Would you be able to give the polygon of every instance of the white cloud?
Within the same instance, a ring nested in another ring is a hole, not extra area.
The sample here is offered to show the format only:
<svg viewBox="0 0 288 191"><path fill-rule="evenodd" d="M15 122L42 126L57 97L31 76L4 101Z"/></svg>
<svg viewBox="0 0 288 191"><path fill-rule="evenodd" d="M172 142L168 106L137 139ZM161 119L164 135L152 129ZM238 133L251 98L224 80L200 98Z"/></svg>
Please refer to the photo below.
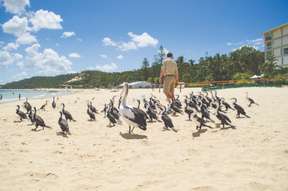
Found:
<svg viewBox="0 0 288 191"><path fill-rule="evenodd" d="M105 54L100 54L99 56L104 59L107 59L109 57Z"/></svg>
<svg viewBox="0 0 288 191"><path fill-rule="evenodd" d="M22 60L23 56L21 54L17 53L13 53L8 51L2 50L0 50L0 66L6 66L12 64L16 64Z"/></svg>
<svg viewBox="0 0 288 191"><path fill-rule="evenodd" d="M136 34L132 32L129 32L128 35L130 38L131 39L127 42L117 42L113 41L110 37L105 37L102 41L105 46L110 46L115 47L121 50L122 51L135 50L139 48L148 47L155 47L158 43L159 41L155 38L152 37L152 36L145 32L139 35Z"/></svg>
<svg viewBox="0 0 288 191"><path fill-rule="evenodd" d="M27 32L25 33L24 33L20 36L18 37L16 41L18 43L16 44L21 44L26 45L33 44L38 42L35 36L31 35L31 34Z"/></svg>
<svg viewBox="0 0 288 191"><path fill-rule="evenodd" d="M115 71L118 67L118 65L114 63L110 63L112 64L97 65L96 64L96 68L95 66L96 70L98 70L106 72L111 72Z"/></svg>
<svg viewBox="0 0 288 191"><path fill-rule="evenodd" d="M124 58L123 55L122 56L121 54L117 56L117 60L118 59L120 60Z"/></svg>
<svg viewBox="0 0 288 191"><path fill-rule="evenodd" d="M117 46L117 43L113 41L112 40L112 39L108 37L104 37L104 39L102 41L105 46Z"/></svg>
<svg viewBox="0 0 288 191"><path fill-rule="evenodd" d="M236 50L241 48L245 46L252 47L256 49L256 50L260 50L264 48L264 42L262 38L256 38L258 39L248 40L237 42L227 42L226 45L229 46L234 47L233 50Z"/></svg>
<svg viewBox="0 0 288 191"><path fill-rule="evenodd" d="M13 16L13 17L2 25L3 30L5 33L12 34L16 36L20 36L21 35L25 32L27 31L28 27L28 21L26 17L22 17L22 18L17 16Z"/></svg>
<svg viewBox="0 0 288 191"><path fill-rule="evenodd" d="M76 36L76 33L74 32L63 32L62 36L60 37L65 38L69 38L73 36Z"/></svg>
<svg viewBox="0 0 288 191"><path fill-rule="evenodd" d="M130 41L131 42L125 42L119 43L118 48L123 51L134 50L136 50L138 48L136 44L134 42Z"/></svg>
<svg viewBox="0 0 288 191"><path fill-rule="evenodd" d="M138 47L148 47L150 46L155 47L158 43L159 41L155 38L154 38L147 33L145 32L140 35L134 34L133 32L129 32L128 34L132 39L132 40L137 46Z"/></svg>
<svg viewBox="0 0 288 191"><path fill-rule="evenodd" d="M12 14L17 14L22 12L25 11L25 7L30 5L30 4L29 0L3 0L3 4L7 12L14 13Z"/></svg>
<svg viewBox="0 0 288 191"><path fill-rule="evenodd" d="M55 14L54 12L40 9L33 14L30 20L30 23L31 21L33 27L31 28L35 31L37 31L41 29L62 29L61 22L63 21L60 15Z"/></svg>
<svg viewBox="0 0 288 191"><path fill-rule="evenodd" d="M1 42L0 45L0 66L5 66L14 64L20 68L22 73L17 77L21 78L25 77L29 70L29 75L42 74L58 74L72 71L71 67L72 65L71 61L66 57L62 55L50 48L45 48L41 49L40 45L36 37L37 32L42 29L62 29L61 23L63 20L61 16L51 11L41 9L36 11L37 12L25 10L27 6L30 6L30 0L0 0L0 4L3 4L6 10L11 13L16 14L2 25L0 25L5 33L11 34L16 37L16 41L5 44ZM63 32L63 38L66 38L77 35L74 32ZM72 53L68 56L74 58L80 58L79 53ZM24 52L21 45L29 45Z"/></svg>
<svg viewBox="0 0 288 191"><path fill-rule="evenodd" d="M9 51L16 50L18 50L16 49L20 46L16 43L13 43L11 42L9 43L3 47L3 50Z"/></svg>
<svg viewBox="0 0 288 191"><path fill-rule="evenodd" d="M29 65L27 66L35 67L36 69L40 69L43 74L53 74L64 73L70 71L71 69L72 64L70 60L69 60L64 56L59 55L55 50L48 48L49 49L44 49L43 52L39 51L41 45L37 44L33 44L32 46L25 49L25 50L27 54L25 60L25 64Z"/></svg>
<svg viewBox="0 0 288 191"><path fill-rule="evenodd" d="M80 54L79 54L75 52L71 53L69 55L70 58L80 58L81 57Z"/></svg>

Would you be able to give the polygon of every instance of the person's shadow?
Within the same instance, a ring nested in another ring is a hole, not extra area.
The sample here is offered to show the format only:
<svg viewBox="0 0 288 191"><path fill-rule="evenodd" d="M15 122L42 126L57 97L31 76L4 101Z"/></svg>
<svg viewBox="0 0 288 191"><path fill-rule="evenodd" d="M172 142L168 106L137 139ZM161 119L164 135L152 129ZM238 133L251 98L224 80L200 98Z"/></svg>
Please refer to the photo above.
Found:
<svg viewBox="0 0 288 191"><path fill-rule="evenodd" d="M118 133L121 134L119 135L125 139L146 139L149 138L145 135L134 134L124 133L120 133L122 132Z"/></svg>

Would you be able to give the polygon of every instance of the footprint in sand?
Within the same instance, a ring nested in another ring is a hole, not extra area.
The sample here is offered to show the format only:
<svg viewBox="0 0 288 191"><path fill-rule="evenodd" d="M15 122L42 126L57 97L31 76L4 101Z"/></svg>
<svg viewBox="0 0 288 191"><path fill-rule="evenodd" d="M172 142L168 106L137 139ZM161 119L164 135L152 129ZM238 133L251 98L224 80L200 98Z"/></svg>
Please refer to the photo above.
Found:
<svg viewBox="0 0 288 191"><path fill-rule="evenodd" d="M59 177L54 173L49 172L47 173L32 172L31 172L27 174L29 175L29 176L34 178L34 180L46 178L51 178L55 179Z"/></svg>
<svg viewBox="0 0 288 191"><path fill-rule="evenodd" d="M60 151L56 151L52 153L58 154L62 154L64 153Z"/></svg>
<svg viewBox="0 0 288 191"><path fill-rule="evenodd" d="M192 191L214 191L218 190L210 186L200 186L192 188Z"/></svg>

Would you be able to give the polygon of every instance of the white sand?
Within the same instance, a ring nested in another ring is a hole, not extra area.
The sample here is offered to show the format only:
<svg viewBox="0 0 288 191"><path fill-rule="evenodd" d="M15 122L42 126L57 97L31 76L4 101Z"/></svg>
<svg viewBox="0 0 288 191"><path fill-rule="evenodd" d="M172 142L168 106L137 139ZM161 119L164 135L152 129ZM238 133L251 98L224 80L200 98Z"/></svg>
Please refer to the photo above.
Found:
<svg viewBox="0 0 288 191"><path fill-rule="evenodd" d="M102 109L105 102L114 95L119 95L119 92L111 92L107 90L84 90L75 94L61 97L56 110L52 111L50 102L46 112L42 111L38 113L53 129L35 132L31 130L30 122L14 123L18 118L15 112L16 106L19 102L0 104L0 191L14 190L104 190L119 191L150 190L157 191L164 190L231 191L263 190L283 191L288 190L288 88L240 88L236 89L219 90L218 95L230 98L235 96L239 98L239 103L244 106L251 119L235 119L235 113L228 113L237 128L228 130L210 129L200 135L196 133L194 122L186 121L187 115L172 118L178 132L162 131L163 123L149 123L147 132L135 128L135 136L127 136L128 127L125 123L112 128L106 127L108 120L103 118L103 113L97 116L97 122L89 122L86 112L86 100L96 97L93 103L98 109ZM60 131L57 123L59 116L60 102L66 103L66 107L78 121L69 123L72 135L67 139L55 134ZM151 90L131 90L128 94L130 105L136 105L132 98L139 98L143 95L150 96ZM246 90L261 105L247 108L245 96ZM44 103L45 100L30 100L31 104L38 107ZM192 89L185 89L183 94L188 94ZM153 94L160 97L156 89ZM78 96L80 100L74 104ZM164 101L162 93L160 99Z"/></svg>

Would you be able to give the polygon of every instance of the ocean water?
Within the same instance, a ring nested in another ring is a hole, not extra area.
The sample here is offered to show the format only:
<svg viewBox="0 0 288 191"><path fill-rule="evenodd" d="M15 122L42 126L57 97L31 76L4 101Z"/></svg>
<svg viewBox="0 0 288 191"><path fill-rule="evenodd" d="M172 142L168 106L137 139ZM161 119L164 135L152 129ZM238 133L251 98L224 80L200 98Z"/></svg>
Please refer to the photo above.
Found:
<svg viewBox="0 0 288 191"><path fill-rule="evenodd" d="M48 98L50 97L64 95L72 93L68 90L45 90L19 89L0 89L0 103L2 102L6 102L18 100L19 98L19 93L21 96L21 100L25 100L26 96L29 99L44 98ZM1 94L2 96L2 101L1 98Z"/></svg>

